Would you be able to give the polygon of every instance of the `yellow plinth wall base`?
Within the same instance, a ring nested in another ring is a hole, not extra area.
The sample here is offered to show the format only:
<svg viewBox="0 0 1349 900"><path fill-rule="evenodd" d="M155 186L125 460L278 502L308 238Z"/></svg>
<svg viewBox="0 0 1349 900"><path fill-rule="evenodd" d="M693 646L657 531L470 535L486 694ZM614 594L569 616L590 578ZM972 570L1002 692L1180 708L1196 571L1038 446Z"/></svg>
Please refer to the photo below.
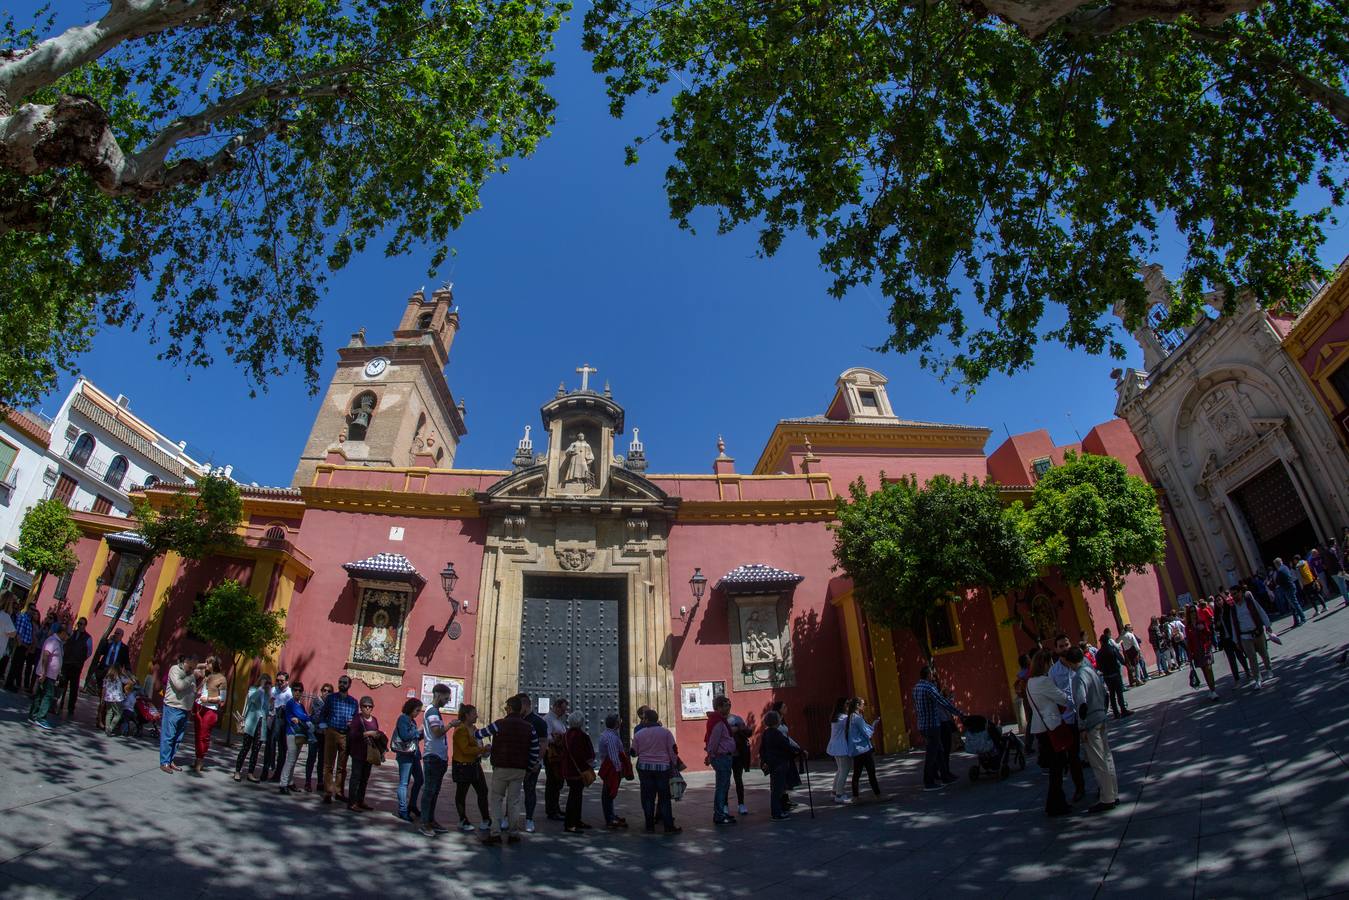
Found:
<svg viewBox="0 0 1349 900"><path fill-rule="evenodd" d="M150 599L151 604L136 666L136 672L141 677L148 673L153 663L155 652L158 646L167 598L177 576L182 560L178 553L169 550L165 556Z"/></svg>

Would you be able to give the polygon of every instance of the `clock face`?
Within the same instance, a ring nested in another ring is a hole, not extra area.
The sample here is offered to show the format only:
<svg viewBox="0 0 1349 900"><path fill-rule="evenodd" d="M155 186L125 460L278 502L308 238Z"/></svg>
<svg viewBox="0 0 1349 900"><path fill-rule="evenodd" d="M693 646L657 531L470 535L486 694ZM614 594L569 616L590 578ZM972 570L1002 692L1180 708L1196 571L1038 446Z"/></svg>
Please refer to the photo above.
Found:
<svg viewBox="0 0 1349 900"><path fill-rule="evenodd" d="M365 376L373 378L378 376L384 372L388 364L388 360L384 358L380 357L372 360L367 363L364 369Z"/></svg>

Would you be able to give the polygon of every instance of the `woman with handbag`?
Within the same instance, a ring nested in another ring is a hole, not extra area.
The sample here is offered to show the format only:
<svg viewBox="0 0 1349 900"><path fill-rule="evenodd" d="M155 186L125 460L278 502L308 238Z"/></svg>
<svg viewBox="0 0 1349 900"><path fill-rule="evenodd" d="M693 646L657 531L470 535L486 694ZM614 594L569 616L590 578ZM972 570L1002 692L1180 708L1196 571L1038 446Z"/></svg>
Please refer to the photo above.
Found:
<svg viewBox="0 0 1349 900"><path fill-rule="evenodd" d="M249 757L248 779L253 782L257 782L259 778L254 774L259 750L262 745L262 733L266 723L266 713L270 705L271 689L271 676L263 673L248 691L243 710L239 713L241 730L243 738L237 758L233 780L237 782L242 780L245 757Z"/></svg>
<svg viewBox="0 0 1349 900"><path fill-rule="evenodd" d="M475 706L462 703L458 712L458 724L453 730L452 745L451 778L456 787L455 804L459 816L461 832L470 833L475 830L468 818L466 808L467 795L471 786L475 792L480 819L479 830L485 835L490 831L491 817L488 807L488 787L480 758L491 751L490 746L482 746L475 733L474 727L479 717Z"/></svg>
<svg viewBox="0 0 1349 900"><path fill-rule="evenodd" d="M1027 699L1031 708L1030 733L1039 737L1041 761L1049 770L1049 785L1045 811L1048 816L1061 816L1072 812L1063 788L1063 777L1068 763L1066 752L1073 744L1072 725L1062 722L1061 711L1071 706L1072 699L1047 675L1054 659L1048 650L1040 649L1032 658L1027 686Z"/></svg>
<svg viewBox="0 0 1349 900"><path fill-rule="evenodd" d="M564 815L564 832L578 834L592 827L581 820L583 790L595 781L594 761L595 753L592 741L583 729L584 717L580 712L572 712L568 719L568 728L561 741L560 774L569 788Z"/></svg>
<svg viewBox="0 0 1349 900"><path fill-rule="evenodd" d="M422 738L421 729L416 720L423 706L421 700L414 697L405 701L400 715L397 720L389 748L395 753L399 771L397 794L398 808L395 815L404 821L413 822L420 819L420 811L417 807L417 799L420 795L424 779L422 770L420 742Z"/></svg>
<svg viewBox="0 0 1349 900"><path fill-rule="evenodd" d="M372 759L378 759L382 755L376 743L382 736L378 721L373 712L374 706L373 697L365 696L360 699L358 715L352 717L348 727L347 747L350 760L350 777L348 795L348 809L352 811L368 811L372 809L365 801L366 790L373 765Z"/></svg>

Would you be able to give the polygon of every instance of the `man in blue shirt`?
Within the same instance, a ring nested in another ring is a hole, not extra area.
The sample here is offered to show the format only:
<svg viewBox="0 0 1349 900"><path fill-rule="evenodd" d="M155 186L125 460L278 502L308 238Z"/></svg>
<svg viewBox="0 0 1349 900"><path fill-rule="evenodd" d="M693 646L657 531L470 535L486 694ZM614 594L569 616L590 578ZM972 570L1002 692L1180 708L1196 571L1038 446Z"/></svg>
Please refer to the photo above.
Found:
<svg viewBox="0 0 1349 900"><path fill-rule="evenodd" d="M535 829L534 814L537 802L537 783L540 770L536 768L527 771L523 784L525 815L525 832L534 833ZM545 746L548 739L548 722L534 710L532 699L528 694L522 693L519 696L523 705L522 714L525 719L535 730L540 742L540 746Z"/></svg>
<svg viewBox="0 0 1349 900"><path fill-rule="evenodd" d="M1062 714L1062 721L1071 726L1073 745L1067 752L1070 776L1076 791L1069 802L1078 803L1085 795L1085 784L1081 753L1081 739L1075 710L1069 709ZM1075 671L1065 663L1064 656L1072 647L1070 639L1063 633L1058 633L1055 639L1055 651L1056 661L1049 671L1049 678L1069 697L1074 696L1075 680Z"/></svg>
<svg viewBox="0 0 1349 900"><path fill-rule="evenodd" d="M324 747L322 776L323 786L323 804L331 803L334 795L345 802L347 798L341 791L347 776L347 729L351 720L358 712L358 701L349 695L351 679L344 675L338 679L337 692L329 696L324 705L321 721L324 732Z"/></svg>

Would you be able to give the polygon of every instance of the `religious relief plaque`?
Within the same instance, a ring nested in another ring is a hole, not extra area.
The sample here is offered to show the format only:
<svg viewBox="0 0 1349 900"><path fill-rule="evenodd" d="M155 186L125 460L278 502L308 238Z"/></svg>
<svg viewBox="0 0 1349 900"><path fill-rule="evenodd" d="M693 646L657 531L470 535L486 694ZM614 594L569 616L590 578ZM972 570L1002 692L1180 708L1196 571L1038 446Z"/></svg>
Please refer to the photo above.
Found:
<svg viewBox="0 0 1349 900"><path fill-rule="evenodd" d="M778 595L729 598L728 609L730 623L734 690L739 691L794 686L794 672L791 665L790 635L788 631L788 600Z"/></svg>
<svg viewBox="0 0 1349 900"><path fill-rule="evenodd" d="M372 688L385 684L401 684L403 673L403 650L405 623L409 602L408 591L373 587L364 587L359 601L347 670Z"/></svg>

